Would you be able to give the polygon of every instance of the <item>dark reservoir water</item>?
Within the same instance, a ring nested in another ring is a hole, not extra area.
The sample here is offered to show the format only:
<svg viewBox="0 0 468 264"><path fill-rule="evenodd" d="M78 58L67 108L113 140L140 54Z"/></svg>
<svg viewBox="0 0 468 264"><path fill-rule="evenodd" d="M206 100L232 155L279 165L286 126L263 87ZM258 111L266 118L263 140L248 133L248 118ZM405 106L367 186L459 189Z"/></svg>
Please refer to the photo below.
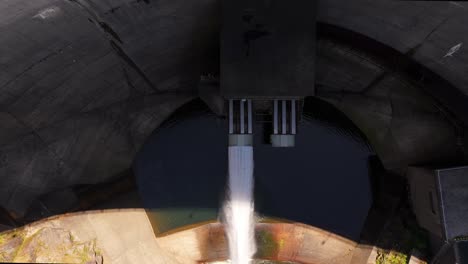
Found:
<svg viewBox="0 0 468 264"><path fill-rule="evenodd" d="M255 128L254 146L255 176L255 206L257 214L261 216L292 220L318 227L357 241L372 201L368 163L371 152L365 143L330 124L307 117L300 125L295 148L274 148L264 143L262 126L258 124ZM156 232L164 232L190 224L217 219L219 210L224 199L227 176L227 122L205 111L201 111L164 125L151 136L137 157L134 166L138 181L138 187L145 207L154 212L153 219L157 226Z"/></svg>

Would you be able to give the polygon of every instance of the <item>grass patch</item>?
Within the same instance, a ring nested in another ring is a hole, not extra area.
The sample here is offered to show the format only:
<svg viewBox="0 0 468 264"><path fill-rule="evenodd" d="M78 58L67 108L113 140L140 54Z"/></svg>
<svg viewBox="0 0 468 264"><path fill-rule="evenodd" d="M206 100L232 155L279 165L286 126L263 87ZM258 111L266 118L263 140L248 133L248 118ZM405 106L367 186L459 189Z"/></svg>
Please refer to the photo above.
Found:
<svg viewBox="0 0 468 264"><path fill-rule="evenodd" d="M379 251L377 255L376 264L406 264L409 262L409 258L406 254L393 251L386 252L382 251Z"/></svg>

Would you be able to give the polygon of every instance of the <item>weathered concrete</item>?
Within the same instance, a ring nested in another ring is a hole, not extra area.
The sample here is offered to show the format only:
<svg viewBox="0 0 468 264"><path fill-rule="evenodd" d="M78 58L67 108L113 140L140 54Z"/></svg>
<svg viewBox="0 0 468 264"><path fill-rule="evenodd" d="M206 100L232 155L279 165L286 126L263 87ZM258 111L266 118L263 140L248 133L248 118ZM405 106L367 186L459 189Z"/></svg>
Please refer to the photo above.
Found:
<svg viewBox="0 0 468 264"><path fill-rule="evenodd" d="M356 49L325 39L318 44L319 50L318 64L325 67L318 67L317 95L336 106L352 120L362 131L368 139L387 169L403 169L410 164L428 164L454 162L462 159L464 149L459 140L463 136L458 129L457 125L445 110L443 105L409 80L402 74L389 69L386 65Z"/></svg>
<svg viewBox="0 0 468 264"><path fill-rule="evenodd" d="M78 259L83 262L83 258L96 260L96 263L135 263L176 264L181 263L185 264L226 260L228 256L224 226L218 223L205 224L195 227L189 227L179 232L160 237L155 237L150 223L144 210L131 209L129 210L97 211L59 216L38 222L19 229L0 234L0 261L41 261L45 262L70 261ZM305 225L289 223L262 223L256 225L256 237L258 248L256 258L277 260L292 261L307 264L344 264L349 263L356 243L326 231Z"/></svg>
<svg viewBox="0 0 468 264"><path fill-rule="evenodd" d="M41 193L75 184L89 184L98 183L111 178L120 172L130 167L134 155L149 134L174 110L192 97L187 96L161 95L154 95L130 101L115 104L108 108L88 112L80 114L58 123L38 130L34 133L3 145L0 149L0 156L4 162L0 168L0 173L3 183L0 187L0 200L3 206L19 213L24 213L32 200Z"/></svg>
<svg viewBox="0 0 468 264"><path fill-rule="evenodd" d="M32 224L20 229L1 234L0 247L0 252L7 252L0 261L13 261L34 262L38 261L47 262L73 262L88 263L81 258L93 258L102 259L100 263L165 263L169 264L190 263L194 262L177 261L161 249L156 240L144 210L131 209L133 210L119 210L104 212L89 212L57 217Z"/></svg>
<svg viewBox="0 0 468 264"><path fill-rule="evenodd" d="M135 152L153 129L175 109L195 93L200 73L217 73L219 14L217 10L220 1L212 0L194 1L180 0L150 1L128 0L77 0L73 1L51 0L5 0L0 2L0 122L0 205L22 216L34 197L52 190L74 184L100 182L129 167ZM320 22L339 26L368 36L409 56L449 81L451 88L468 94L468 55L466 51L468 18L466 4L462 2L338 0L320 0L318 14ZM409 163L451 161L458 158L459 131L447 119L444 112L429 106L441 98L426 100L426 96L399 81L399 77L389 74L366 97L345 95L339 100L329 99L352 118L369 137L388 167L400 169ZM363 61L357 62L345 52L335 53L319 53L318 69L328 69L316 75L320 84L327 87L321 91L362 91L376 80L385 69ZM447 87L440 87L440 94L450 93ZM440 100L450 110L450 100ZM392 97L385 96L392 89ZM462 111L455 114L467 115ZM362 121L368 115L370 120Z"/></svg>
<svg viewBox="0 0 468 264"><path fill-rule="evenodd" d="M349 1L337 0L323 0L319 2L319 21L339 26L365 35L410 56L420 63L424 65L451 82L455 86L468 95L468 77L465 73L468 69L468 53L463 45L452 55L446 56L453 47L461 43L468 44L468 37L465 33L468 29L467 3L452 1L392 1L380 0L376 1L368 0Z"/></svg>

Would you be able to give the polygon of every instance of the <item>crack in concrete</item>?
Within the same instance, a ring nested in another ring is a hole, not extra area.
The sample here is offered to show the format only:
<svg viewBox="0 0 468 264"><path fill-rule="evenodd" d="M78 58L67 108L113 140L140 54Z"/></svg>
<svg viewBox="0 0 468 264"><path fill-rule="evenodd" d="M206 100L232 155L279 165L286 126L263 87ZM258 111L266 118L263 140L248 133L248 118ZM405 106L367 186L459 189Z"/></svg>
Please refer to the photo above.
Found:
<svg viewBox="0 0 468 264"><path fill-rule="evenodd" d="M34 62L22 71L22 72L18 74L13 78L8 81L0 87L1 88L5 88L5 87L21 78L21 77L29 71L36 67L38 65L59 54L63 49L59 49L58 51L54 51L48 54L42 58L37 61Z"/></svg>
<svg viewBox="0 0 468 264"><path fill-rule="evenodd" d="M387 71L383 71L382 73L373 80L365 87L362 89L360 93L365 94L366 94L373 88L379 84L384 80L388 73Z"/></svg>
<svg viewBox="0 0 468 264"><path fill-rule="evenodd" d="M45 57L38 61L34 63L26 69L20 74L5 84L0 87L0 89L7 87L10 84L21 78L22 76L40 64L48 60L53 57L62 53L64 49L71 46L71 44L69 44L57 50L52 52ZM25 94L35 87L36 86L32 85L30 87L25 90L22 91L18 94L14 94L8 91L8 90L3 92L7 94L11 97L11 103L10 101L9 105L13 105L19 101ZM55 72L55 71L51 72L47 72L46 74L42 75L41 79L36 80L36 83L40 81L45 78L51 74ZM60 83L56 88L61 87L66 80L66 79ZM66 65L67 67L72 64L68 64L70 65Z"/></svg>
<svg viewBox="0 0 468 264"><path fill-rule="evenodd" d="M88 13L91 18L87 18L96 25L109 41L111 46L118 56L126 63L137 72L154 91L160 92L158 88L152 82L147 76L144 72L123 49L122 47L117 44L114 40L115 40L121 44L123 44L122 40L115 30L101 19L98 13L93 10L95 9L92 5L89 0L67 0L75 4ZM149 2L144 1L148 4Z"/></svg>
<svg viewBox="0 0 468 264"><path fill-rule="evenodd" d="M115 51L118 56L132 68L139 74L152 89L156 92L161 92L151 81L146 75L143 71L130 57L115 41L111 40L110 39L110 44L111 46Z"/></svg>
<svg viewBox="0 0 468 264"><path fill-rule="evenodd" d="M114 31L112 27L111 27L106 23L102 21L99 21L99 25L103 31L110 35L110 36L116 40L121 44L123 44L123 42L118 34Z"/></svg>
<svg viewBox="0 0 468 264"><path fill-rule="evenodd" d="M31 132L26 135L31 135L38 139L41 143L46 148L48 152L52 154L53 158L55 159L57 163L55 164L60 165L67 164L60 156L59 154L51 149L49 144L44 140L36 130L21 119L12 113L7 110L4 110L4 112L11 116L13 118L21 125L26 128L30 130L30 131ZM11 196L15 193L13 191L10 195L10 199L8 200L11 200ZM30 160L28 165L34 160ZM17 183L16 188L19 186ZM38 150L34 150L35 153Z"/></svg>
<svg viewBox="0 0 468 264"><path fill-rule="evenodd" d="M20 124L25 124L27 128L32 131L22 136L37 135L34 131L46 129L50 128L64 122L64 121L72 119L76 119L80 116L89 114L93 114L105 111L110 108L112 108L124 104L131 104L150 96L158 95L165 96L169 96L172 100L176 96L181 96L185 98L195 98L196 94L192 92L180 93L182 92L165 92L161 93L154 93L128 98L106 105L85 111L76 113L56 121L47 125L41 127L33 131L30 126L23 122ZM79 134L80 129L78 126L74 131ZM12 117L19 121L18 118L12 115ZM6 113L11 115L11 113L4 111ZM155 118L152 115L151 118ZM42 140L42 142L46 142Z"/></svg>
<svg viewBox="0 0 468 264"><path fill-rule="evenodd" d="M142 2L146 3L144 4L149 4L152 2L149 0L136 0L127 4L122 4L111 8L107 11L103 13L105 15L112 14L114 13L120 9L125 5L132 4L138 4Z"/></svg>
<svg viewBox="0 0 468 264"><path fill-rule="evenodd" d="M433 34L445 24L446 24L450 17L446 17L429 32L423 39L423 40L412 48L408 50L405 54L406 55L410 57L412 57Z"/></svg>
<svg viewBox="0 0 468 264"><path fill-rule="evenodd" d="M130 77L126 69L124 67L122 68L123 74L124 76L128 86L132 89L131 90L135 92L136 93L138 93L138 89L135 86L130 79Z"/></svg>

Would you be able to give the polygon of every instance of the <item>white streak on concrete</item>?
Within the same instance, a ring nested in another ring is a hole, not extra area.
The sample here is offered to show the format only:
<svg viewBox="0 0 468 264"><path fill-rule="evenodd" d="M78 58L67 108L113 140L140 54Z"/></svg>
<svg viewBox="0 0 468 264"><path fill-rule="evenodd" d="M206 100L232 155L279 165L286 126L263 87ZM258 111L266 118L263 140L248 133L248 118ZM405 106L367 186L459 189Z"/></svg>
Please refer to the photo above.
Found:
<svg viewBox="0 0 468 264"><path fill-rule="evenodd" d="M459 51L463 44L464 43L460 43L454 46L448 51L444 57L444 58L448 57L452 57L453 55Z"/></svg>
<svg viewBox="0 0 468 264"><path fill-rule="evenodd" d="M52 18L57 16L61 13L61 9L60 8L56 6L53 6L42 10L37 14L34 16L32 17L34 18L47 19Z"/></svg>
<svg viewBox="0 0 468 264"><path fill-rule="evenodd" d="M466 8L461 4L459 3L454 1L450 1L450 4L454 5L461 8Z"/></svg>

